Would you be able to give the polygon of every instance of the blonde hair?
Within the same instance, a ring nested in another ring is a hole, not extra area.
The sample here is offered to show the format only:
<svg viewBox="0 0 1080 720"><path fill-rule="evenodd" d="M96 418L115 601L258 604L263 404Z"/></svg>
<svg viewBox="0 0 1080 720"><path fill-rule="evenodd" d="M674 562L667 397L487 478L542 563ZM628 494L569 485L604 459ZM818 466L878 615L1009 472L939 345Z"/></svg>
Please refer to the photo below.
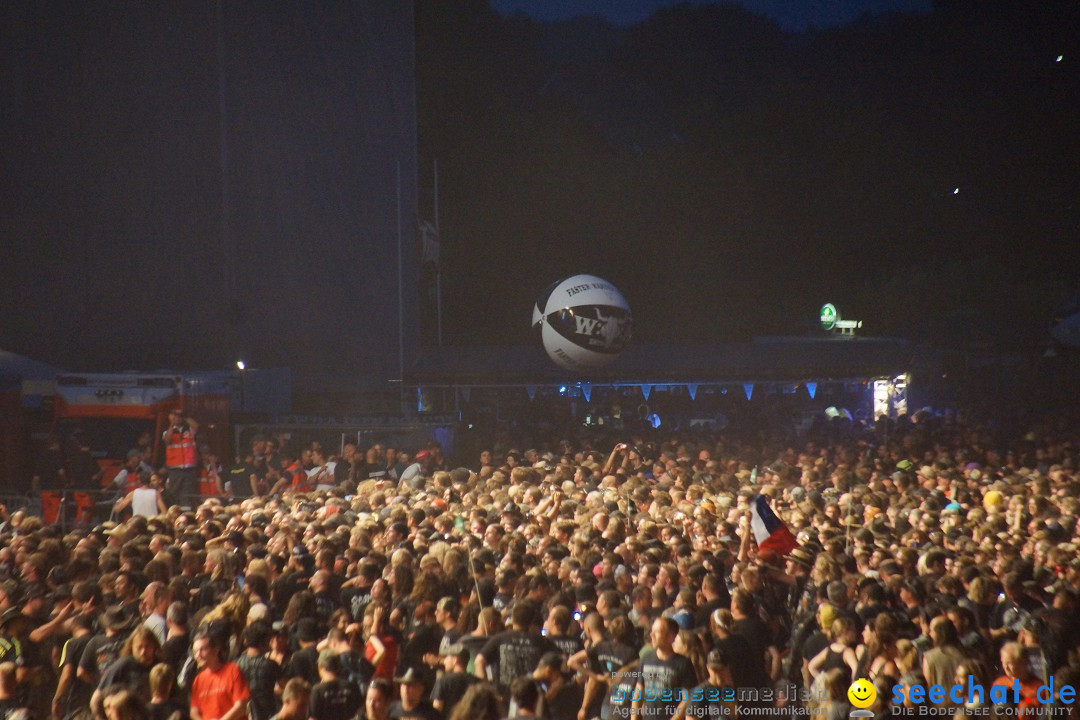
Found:
<svg viewBox="0 0 1080 720"><path fill-rule="evenodd" d="M680 654L682 654L690 660L694 668L698 678L698 683L703 682L708 678L708 674L705 651L701 638L698 634L686 629L680 629L677 636L677 640L682 644L683 648Z"/></svg>
<svg viewBox="0 0 1080 720"><path fill-rule="evenodd" d="M831 702L837 702L846 701L848 685L848 675L846 670L842 668L834 668L825 672L823 679L823 686L827 700Z"/></svg>
<svg viewBox="0 0 1080 720"><path fill-rule="evenodd" d="M150 689L152 696L159 697L169 697L172 693L175 683L175 672L170 666L164 663L157 663L151 670L149 676Z"/></svg>
<svg viewBox="0 0 1080 720"><path fill-rule="evenodd" d="M292 677L286 684L282 692L282 700L285 701L293 700L306 695L310 695L311 691L311 686L305 679L298 677Z"/></svg>
<svg viewBox="0 0 1080 720"><path fill-rule="evenodd" d="M829 639L834 642L841 642L845 634L856 629L854 622L849 617L841 615L834 618L829 628L828 635Z"/></svg>
<svg viewBox="0 0 1080 720"><path fill-rule="evenodd" d="M217 580L225 578L227 573L231 572L230 562L228 553L222 549L212 549L207 554L207 560L211 562L213 566L210 577L211 580Z"/></svg>
<svg viewBox="0 0 1080 720"><path fill-rule="evenodd" d="M973 578L970 583L968 593L968 599L977 605L986 604L990 598L992 590L990 580L980 575Z"/></svg>
<svg viewBox="0 0 1080 720"><path fill-rule="evenodd" d="M918 649L910 639L903 638L896 641L896 653L895 662L901 675L908 673L919 668L919 664Z"/></svg>
<svg viewBox="0 0 1080 720"><path fill-rule="evenodd" d="M136 642L142 641L151 642L155 649L155 655L161 652L161 643L157 635L147 625L139 625L128 637L124 642L121 649L120 656L129 656L133 654L133 647Z"/></svg>
<svg viewBox="0 0 1080 720"><path fill-rule="evenodd" d="M265 578L269 581L270 577L270 572L269 563L263 558L254 558L247 564L247 573L259 575Z"/></svg>
<svg viewBox="0 0 1080 720"><path fill-rule="evenodd" d="M220 620L225 620L231 623L233 628L242 628L246 623L250 605L249 601L246 595L240 592L232 592L203 617L200 625L206 625L213 621Z"/></svg>

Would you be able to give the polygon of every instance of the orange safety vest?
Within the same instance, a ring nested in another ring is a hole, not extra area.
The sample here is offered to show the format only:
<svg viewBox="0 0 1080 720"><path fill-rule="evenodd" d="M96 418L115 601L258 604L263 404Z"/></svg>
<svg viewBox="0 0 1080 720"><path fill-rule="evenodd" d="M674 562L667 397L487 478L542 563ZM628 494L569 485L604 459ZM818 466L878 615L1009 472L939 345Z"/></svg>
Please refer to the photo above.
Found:
<svg viewBox="0 0 1080 720"><path fill-rule="evenodd" d="M294 463L283 471L291 475L290 489L305 488L308 484L308 477L303 467L298 463Z"/></svg>
<svg viewBox="0 0 1080 720"><path fill-rule="evenodd" d="M124 495L128 494L140 486L139 477L139 473L137 472L128 471L125 477Z"/></svg>
<svg viewBox="0 0 1080 720"><path fill-rule="evenodd" d="M188 468L195 467L197 463L197 446L194 433L189 428L185 427L181 429L170 428L167 432L166 455L166 466L172 468Z"/></svg>
<svg viewBox="0 0 1080 720"><path fill-rule="evenodd" d="M200 468L199 479L199 492L202 497L215 497L218 495L217 482L219 475L216 471L212 471L205 466Z"/></svg>

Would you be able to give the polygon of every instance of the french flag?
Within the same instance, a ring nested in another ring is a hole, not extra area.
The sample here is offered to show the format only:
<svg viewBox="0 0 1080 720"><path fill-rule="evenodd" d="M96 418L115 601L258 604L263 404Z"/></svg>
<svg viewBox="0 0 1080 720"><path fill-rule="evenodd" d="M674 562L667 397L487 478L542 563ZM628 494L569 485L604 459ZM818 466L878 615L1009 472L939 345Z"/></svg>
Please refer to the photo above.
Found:
<svg viewBox="0 0 1080 720"><path fill-rule="evenodd" d="M770 549L782 556L785 556L800 545L782 520L775 515L768 503L765 496L759 494L751 505L751 527L759 549Z"/></svg>

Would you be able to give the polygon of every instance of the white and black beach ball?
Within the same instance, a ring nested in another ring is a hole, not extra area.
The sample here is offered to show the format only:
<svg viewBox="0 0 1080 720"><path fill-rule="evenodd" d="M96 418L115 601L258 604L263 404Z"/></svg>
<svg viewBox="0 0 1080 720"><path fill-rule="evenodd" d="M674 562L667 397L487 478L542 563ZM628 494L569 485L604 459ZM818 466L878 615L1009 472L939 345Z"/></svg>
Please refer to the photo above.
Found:
<svg viewBox="0 0 1080 720"><path fill-rule="evenodd" d="M599 277L582 274L553 283L541 294L534 307L532 325L541 327L541 335L545 350L554 362L567 370L587 370L601 367L615 360L628 344L632 334L632 317L629 305L620 291L609 282Z"/></svg>

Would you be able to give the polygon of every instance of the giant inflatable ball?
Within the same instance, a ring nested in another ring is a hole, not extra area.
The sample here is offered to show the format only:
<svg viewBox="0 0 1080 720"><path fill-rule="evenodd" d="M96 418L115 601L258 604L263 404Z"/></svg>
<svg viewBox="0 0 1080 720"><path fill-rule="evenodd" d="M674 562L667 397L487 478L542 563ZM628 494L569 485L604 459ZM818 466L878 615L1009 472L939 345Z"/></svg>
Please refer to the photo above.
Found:
<svg viewBox="0 0 1080 720"><path fill-rule="evenodd" d="M534 306L532 325L540 327L543 345L550 358L558 365L568 370L589 370L604 366L616 359L631 340L632 318L629 305L619 290L607 281L593 275L577 275L552 284L541 295Z"/></svg>

